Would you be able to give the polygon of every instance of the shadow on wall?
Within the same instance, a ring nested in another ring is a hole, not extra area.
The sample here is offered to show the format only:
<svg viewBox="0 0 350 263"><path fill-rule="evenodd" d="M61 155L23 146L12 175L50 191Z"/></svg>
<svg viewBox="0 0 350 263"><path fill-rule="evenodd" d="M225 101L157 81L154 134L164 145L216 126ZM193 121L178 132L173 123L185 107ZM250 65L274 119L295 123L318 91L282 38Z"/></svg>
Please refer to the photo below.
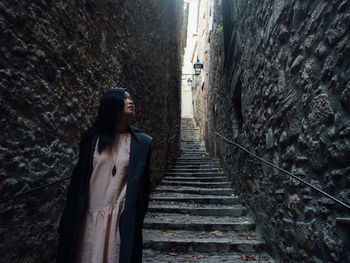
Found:
<svg viewBox="0 0 350 263"><path fill-rule="evenodd" d="M236 139L238 136L242 128L243 123L242 104L242 82L240 78L238 78L238 80L234 89L232 100L233 110L232 114L233 116L232 123L234 139Z"/></svg>

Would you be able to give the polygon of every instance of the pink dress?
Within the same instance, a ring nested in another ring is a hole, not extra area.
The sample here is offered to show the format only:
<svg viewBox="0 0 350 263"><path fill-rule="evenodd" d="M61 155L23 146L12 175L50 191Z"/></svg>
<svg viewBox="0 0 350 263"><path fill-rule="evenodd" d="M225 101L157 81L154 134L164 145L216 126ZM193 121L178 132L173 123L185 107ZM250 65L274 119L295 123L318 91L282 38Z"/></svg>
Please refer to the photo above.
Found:
<svg viewBox="0 0 350 263"><path fill-rule="evenodd" d="M120 238L119 233L119 220L124 207L126 192L127 178L130 150L130 133L117 133L113 148L107 148L100 153L97 149L98 142L95 148L93 162L93 169L89 186L89 190L88 205L86 213L83 218L82 225L79 236L78 248L74 262L89 263L117 263L119 260ZM117 169L116 174L112 177L112 171L114 164Z"/></svg>

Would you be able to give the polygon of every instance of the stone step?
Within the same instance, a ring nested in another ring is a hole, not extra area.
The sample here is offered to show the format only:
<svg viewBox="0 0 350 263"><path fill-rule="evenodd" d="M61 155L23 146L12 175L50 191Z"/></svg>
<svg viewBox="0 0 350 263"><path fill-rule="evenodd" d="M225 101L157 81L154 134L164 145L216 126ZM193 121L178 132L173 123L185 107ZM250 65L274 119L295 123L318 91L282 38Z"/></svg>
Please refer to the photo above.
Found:
<svg viewBox="0 0 350 263"><path fill-rule="evenodd" d="M181 157L192 157L190 156L202 158L203 157L208 157L209 155L208 153L204 152L181 152L180 158Z"/></svg>
<svg viewBox="0 0 350 263"><path fill-rule="evenodd" d="M227 205L207 204L185 203L180 203L165 201L153 201L149 203L148 211L150 212L173 213L194 215L221 216L241 216L246 214L246 208L240 205Z"/></svg>
<svg viewBox="0 0 350 263"><path fill-rule="evenodd" d="M214 175L210 175L204 176L206 175L200 176L201 175L195 176L196 175L190 176L192 175L185 175L183 176L179 174L177 175L168 175L164 177L163 178L167 180L174 181L185 181L204 182L225 182L227 181L227 177L223 175L218 175L212 174Z"/></svg>
<svg viewBox="0 0 350 263"><path fill-rule="evenodd" d="M168 192L168 193L172 192L181 193L198 194L205 195L209 194L224 195L229 195L233 194L233 190L230 188L209 188L189 187L179 187L175 188L172 186L160 186L153 190L153 192Z"/></svg>
<svg viewBox="0 0 350 263"><path fill-rule="evenodd" d="M205 155L201 155L197 156L191 155L183 155L183 154L179 157L175 159L178 161L183 161L181 160L188 161L205 161L209 162L208 161L214 162L217 161L212 158L212 157Z"/></svg>
<svg viewBox="0 0 350 263"><path fill-rule="evenodd" d="M205 187L212 188L220 188L231 187L231 183L229 182L190 182L174 181L170 181L163 179L160 184L160 185L177 186L199 186L203 188Z"/></svg>
<svg viewBox="0 0 350 263"><path fill-rule="evenodd" d="M212 158L207 157L203 158L183 158L179 157L174 161L191 162L192 162L196 164L199 163L220 163L219 160Z"/></svg>
<svg viewBox="0 0 350 263"><path fill-rule="evenodd" d="M208 157L209 155L208 153L204 152L196 152L185 151L181 152L180 158L181 157L200 157L198 158L204 157Z"/></svg>
<svg viewBox="0 0 350 263"><path fill-rule="evenodd" d="M181 146L186 148L186 147L194 149L195 147L195 150L202 149L200 150L205 150L206 148L205 149L205 144L203 143L187 143L182 141L181 143L180 141ZM181 150L184 150L184 148L181 148Z"/></svg>
<svg viewBox="0 0 350 263"><path fill-rule="evenodd" d="M204 146L191 146L181 145L181 151L204 151L205 153L205 149L206 150Z"/></svg>
<svg viewBox="0 0 350 263"><path fill-rule="evenodd" d="M216 161L199 160L194 161L182 160L174 160L176 161L172 164L175 165L184 165L182 166L189 165L191 166L196 165L203 165L201 166L208 165L218 165L219 167L220 163Z"/></svg>
<svg viewBox="0 0 350 263"><path fill-rule="evenodd" d="M239 204L239 200L238 197L234 196L227 196L209 195L205 196L193 194L186 194L166 193L168 194L162 193L152 193L149 200L153 201L157 201L180 202L184 202L196 204L208 204L229 205L235 205Z"/></svg>
<svg viewBox="0 0 350 263"><path fill-rule="evenodd" d="M169 165L169 168L174 166L177 167L181 166L186 167L190 166L191 167L221 167L220 162L216 161L204 162L199 162L197 161L193 162L183 161L179 161L175 160L172 164Z"/></svg>
<svg viewBox="0 0 350 263"><path fill-rule="evenodd" d="M170 177L178 176L185 177L209 177L224 176L225 174L224 172L220 171L212 171L210 172L165 172L163 178Z"/></svg>
<svg viewBox="0 0 350 263"><path fill-rule="evenodd" d="M167 176L162 178L172 181L183 181L202 182L227 182L227 180L228 180L226 176L204 176L201 177L197 176Z"/></svg>
<svg viewBox="0 0 350 263"><path fill-rule="evenodd" d="M179 160L207 160L207 161L211 160L211 158L205 155L186 155L182 154L181 156L176 159Z"/></svg>
<svg viewBox="0 0 350 263"><path fill-rule="evenodd" d="M177 158L174 163L177 164L192 164L190 165L197 164L215 164L220 165L220 162L210 159L201 158L199 159L194 160L188 159L183 159Z"/></svg>
<svg viewBox="0 0 350 263"><path fill-rule="evenodd" d="M225 252L218 253L214 252L207 253L201 252L193 252L193 251L185 253L183 252L159 251L160 250L143 249L143 263L191 263L195 262L206 263L247 263L249 259L252 259L248 262L270 263L274 263L270 256L263 253L260 253L254 252L255 253Z"/></svg>
<svg viewBox="0 0 350 263"><path fill-rule="evenodd" d="M198 168L184 167L172 167L167 169L167 172L171 173L178 172L199 173L204 172L220 172L223 170L219 167L204 168L196 167Z"/></svg>
<svg viewBox="0 0 350 263"><path fill-rule="evenodd" d="M255 228L255 224L253 220L247 217L211 216L204 216L188 215L172 213L159 213L148 212L145 217L143 227L147 229L163 229L182 230L205 231L212 231L216 230L225 231L249 231Z"/></svg>
<svg viewBox="0 0 350 263"><path fill-rule="evenodd" d="M204 148L200 149L202 148L194 149L186 149L182 148L180 151L180 152L187 153L205 153L205 154L207 153Z"/></svg>
<svg viewBox="0 0 350 263"><path fill-rule="evenodd" d="M264 246L264 242L261 241L255 232L222 231L218 230L208 231L199 231L201 232L186 230L169 230L147 229L143 229L143 248L176 252L187 252L191 251L202 252L253 252Z"/></svg>
<svg viewBox="0 0 350 263"><path fill-rule="evenodd" d="M180 157L175 160L176 163L182 162L187 163L191 163L195 164L200 163L215 163L215 161L210 158L202 157L204 158L191 158L193 157L186 158L188 157L184 158Z"/></svg>
<svg viewBox="0 0 350 263"><path fill-rule="evenodd" d="M168 168L169 170L174 169L208 169L218 169L222 170L222 169L219 164L171 164L173 165L169 165Z"/></svg>

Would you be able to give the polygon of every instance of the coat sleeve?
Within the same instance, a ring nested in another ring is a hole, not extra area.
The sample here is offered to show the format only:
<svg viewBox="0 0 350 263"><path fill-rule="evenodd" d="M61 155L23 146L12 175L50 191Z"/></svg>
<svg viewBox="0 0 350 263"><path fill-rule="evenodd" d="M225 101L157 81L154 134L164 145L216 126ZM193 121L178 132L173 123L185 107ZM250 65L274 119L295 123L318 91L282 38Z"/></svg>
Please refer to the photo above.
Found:
<svg viewBox="0 0 350 263"><path fill-rule="evenodd" d="M143 174L143 178L142 182L143 186L142 197L142 215L143 219L147 211L150 197L151 180L150 175L150 170L151 150L151 145L150 147L146 161Z"/></svg>
<svg viewBox="0 0 350 263"><path fill-rule="evenodd" d="M78 160L73 170L71 178L69 184L67 188L67 193L65 205L62 213L58 231L61 232L63 227L68 223L67 220L69 220L69 215L73 214L72 213L73 205L76 201L76 191L78 187L80 178L79 173L79 172L82 168L83 156L86 147L81 143L80 143L79 147L79 151Z"/></svg>
<svg viewBox="0 0 350 263"><path fill-rule="evenodd" d="M68 184L67 193L67 199L68 201L71 197L73 193L74 189L76 189L78 182L79 184L79 179L78 172L81 168L82 159L83 155L84 148L82 144L80 144L79 151L78 160L73 170L69 185Z"/></svg>

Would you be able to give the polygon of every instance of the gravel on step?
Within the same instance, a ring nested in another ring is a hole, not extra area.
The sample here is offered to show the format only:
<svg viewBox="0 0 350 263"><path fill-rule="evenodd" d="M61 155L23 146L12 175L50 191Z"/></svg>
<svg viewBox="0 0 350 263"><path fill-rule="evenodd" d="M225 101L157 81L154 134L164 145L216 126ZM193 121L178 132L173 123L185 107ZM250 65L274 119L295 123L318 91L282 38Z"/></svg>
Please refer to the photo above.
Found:
<svg viewBox="0 0 350 263"><path fill-rule="evenodd" d="M203 253L195 252L181 253L157 251L158 250L143 249L143 262L146 263L191 263L195 262L206 263L245 263L249 262L266 263L275 263L267 254L257 252L253 253L240 253L224 252L218 253L214 252L210 253Z"/></svg>
<svg viewBox="0 0 350 263"><path fill-rule="evenodd" d="M208 231L217 230L241 230L246 231L250 230L254 227L254 223L252 219L244 216L240 217L220 216L202 216L185 214L165 213L156 213L148 212L144 220L144 228L163 229L186 230L204 230Z"/></svg>
<svg viewBox="0 0 350 263"><path fill-rule="evenodd" d="M235 205L201 204L193 203L189 202L187 203L165 202L153 202L155 201L149 203L148 211L151 212L179 213L183 214L198 215L224 216L240 216L246 212L246 209L241 205Z"/></svg>

